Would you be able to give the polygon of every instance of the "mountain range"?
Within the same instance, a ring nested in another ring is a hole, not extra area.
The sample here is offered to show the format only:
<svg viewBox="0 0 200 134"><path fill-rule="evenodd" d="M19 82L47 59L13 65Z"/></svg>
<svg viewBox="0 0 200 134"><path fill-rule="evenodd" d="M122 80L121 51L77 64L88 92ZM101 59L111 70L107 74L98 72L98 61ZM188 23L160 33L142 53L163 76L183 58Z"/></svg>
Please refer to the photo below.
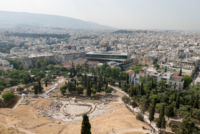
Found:
<svg viewBox="0 0 200 134"><path fill-rule="evenodd" d="M59 27L68 28L87 29L111 29L112 27L107 26L98 24L94 22L85 21L68 17L52 15L40 14L29 13L21 12L16 12L0 11L0 27L13 27L22 28L41 27Z"/></svg>

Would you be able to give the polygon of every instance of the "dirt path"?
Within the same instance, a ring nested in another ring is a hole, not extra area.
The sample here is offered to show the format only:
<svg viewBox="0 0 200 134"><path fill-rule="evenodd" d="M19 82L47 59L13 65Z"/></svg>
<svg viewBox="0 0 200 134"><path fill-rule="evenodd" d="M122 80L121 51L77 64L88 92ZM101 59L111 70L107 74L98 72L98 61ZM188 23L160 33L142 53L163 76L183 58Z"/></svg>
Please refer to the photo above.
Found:
<svg viewBox="0 0 200 134"><path fill-rule="evenodd" d="M20 105L18 104L22 104L21 103L24 99L22 96L20 99L15 105L12 109L14 109Z"/></svg>
<svg viewBox="0 0 200 134"><path fill-rule="evenodd" d="M27 130L20 128L17 127L18 130L22 132L25 132L27 134L36 134L34 133L33 133ZM12 126L1 123L0 124L1 125L2 125L6 127L14 127Z"/></svg>
<svg viewBox="0 0 200 134"><path fill-rule="evenodd" d="M132 132L137 132L150 133L150 132L150 130L144 130L141 128L131 128L127 129L123 129L115 131L114 129L114 132L110 132L109 134L122 134ZM151 133L151 134L155 134L153 133Z"/></svg>

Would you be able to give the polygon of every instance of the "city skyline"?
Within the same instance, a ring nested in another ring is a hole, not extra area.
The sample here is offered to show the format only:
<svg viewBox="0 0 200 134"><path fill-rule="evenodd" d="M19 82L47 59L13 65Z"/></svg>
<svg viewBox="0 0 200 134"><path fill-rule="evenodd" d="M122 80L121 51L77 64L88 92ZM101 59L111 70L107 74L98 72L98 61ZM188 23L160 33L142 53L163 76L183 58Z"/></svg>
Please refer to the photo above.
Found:
<svg viewBox="0 0 200 134"><path fill-rule="evenodd" d="M181 0L171 1L173 0L165 1L160 1L156 0L148 1L147 0L135 1L128 0L125 2L121 0L113 0L107 1L103 0L99 1L99 0L95 1L89 0L82 1L78 0L59 0L57 1L53 0L49 1L45 0L33 0L35 1L29 0L30 1L20 0L16 1L12 0L2 0L0 3L0 7L1 11L26 12L30 13L45 14L56 15L74 18L86 21L90 21L95 22L102 25L106 25L117 28L122 29L146 29L169 30L193 30L197 31L200 30L200 17L197 16L200 12L198 9L198 5L200 4L200 1L195 0L189 1L185 0Z"/></svg>

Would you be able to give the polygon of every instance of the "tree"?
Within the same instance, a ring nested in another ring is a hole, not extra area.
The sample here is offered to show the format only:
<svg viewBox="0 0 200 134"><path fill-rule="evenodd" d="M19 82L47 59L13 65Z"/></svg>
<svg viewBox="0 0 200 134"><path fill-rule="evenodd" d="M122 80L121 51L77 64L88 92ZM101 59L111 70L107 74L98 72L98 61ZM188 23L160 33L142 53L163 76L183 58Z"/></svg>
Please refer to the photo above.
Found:
<svg viewBox="0 0 200 134"><path fill-rule="evenodd" d="M106 81L106 90L108 87L108 81Z"/></svg>
<svg viewBox="0 0 200 134"><path fill-rule="evenodd" d="M22 90L23 92L24 88L19 86L17 89L18 92L19 90L20 94Z"/></svg>
<svg viewBox="0 0 200 134"><path fill-rule="evenodd" d="M87 86L87 96L91 96L91 85L90 81L88 81Z"/></svg>
<svg viewBox="0 0 200 134"><path fill-rule="evenodd" d="M44 81L45 85L46 88L48 86L48 82L51 82L50 77L46 77L41 81Z"/></svg>
<svg viewBox="0 0 200 134"><path fill-rule="evenodd" d="M61 88L60 90L62 95L64 95L66 93L66 89Z"/></svg>
<svg viewBox="0 0 200 134"><path fill-rule="evenodd" d="M68 82L68 90L69 92L73 92L76 91L76 84L75 86L74 82Z"/></svg>
<svg viewBox="0 0 200 134"><path fill-rule="evenodd" d="M154 97L153 103L149 110L149 118L150 122L154 120L154 117L156 104L155 98Z"/></svg>
<svg viewBox="0 0 200 134"><path fill-rule="evenodd" d="M91 89L93 95L96 94L96 89L92 88Z"/></svg>
<svg viewBox="0 0 200 134"><path fill-rule="evenodd" d="M37 84L33 86L34 94L37 95L38 94L39 86Z"/></svg>
<svg viewBox="0 0 200 134"><path fill-rule="evenodd" d="M159 117L157 121L156 126L161 129L161 128L165 128L165 123L164 110L164 105L162 105L162 107L160 111Z"/></svg>
<svg viewBox="0 0 200 134"><path fill-rule="evenodd" d="M176 107L178 110L179 108L179 102L180 98L180 94L179 92L176 100L175 108Z"/></svg>
<svg viewBox="0 0 200 134"><path fill-rule="evenodd" d="M127 73L126 80L127 84L129 84L129 75Z"/></svg>
<svg viewBox="0 0 200 134"><path fill-rule="evenodd" d="M6 88L4 86L0 85L0 91L2 91Z"/></svg>
<svg viewBox="0 0 200 134"><path fill-rule="evenodd" d="M182 67L179 72L178 76L182 76Z"/></svg>
<svg viewBox="0 0 200 134"><path fill-rule="evenodd" d="M167 72L167 67L165 67L165 72Z"/></svg>
<svg viewBox="0 0 200 134"><path fill-rule="evenodd" d="M199 109L199 95L197 93L197 96L194 102L193 107Z"/></svg>
<svg viewBox="0 0 200 134"><path fill-rule="evenodd" d="M145 95L143 84L144 83L141 83L140 90L140 94L141 96Z"/></svg>
<svg viewBox="0 0 200 134"><path fill-rule="evenodd" d="M160 88L160 92L163 92L165 84L166 81L164 80L160 80L158 83L158 84Z"/></svg>
<svg viewBox="0 0 200 134"><path fill-rule="evenodd" d="M184 88L188 87L193 80L193 78L189 76L185 76L183 77L184 83Z"/></svg>
<svg viewBox="0 0 200 134"><path fill-rule="evenodd" d="M199 133L199 129L194 122L190 117L191 116L185 116L183 119L182 123L180 125L176 131L175 129L175 133L186 134L192 134Z"/></svg>
<svg viewBox="0 0 200 134"><path fill-rule="evenodd" d="M84 113L83 118L81 130L81 134L91 134L91 130L90 132L91 127L88 116L85 114Z"/></svg>
<svg viewBox="0 0 200 134"><path fill-rule="evenodd" d="M2 98L6 101L10 101L14 96L14 93L9 91L7 91L2 94Z"/></svg>
<svg viewBox="0 0 200 134"><path fill-rule="evenodd" d="M76 92L77 91L79 95L82 94L83 94L83 89L85 89L81 86L79 86L76 88Z"/></svg>
<svg viewBox="0 0 200 134"><path fill-rule="evenodd" d="M173 102L167 107L166 112L167 113L165 113L169 120L169 117L173 117L175 113L174 112L174 102Z"/></svg>

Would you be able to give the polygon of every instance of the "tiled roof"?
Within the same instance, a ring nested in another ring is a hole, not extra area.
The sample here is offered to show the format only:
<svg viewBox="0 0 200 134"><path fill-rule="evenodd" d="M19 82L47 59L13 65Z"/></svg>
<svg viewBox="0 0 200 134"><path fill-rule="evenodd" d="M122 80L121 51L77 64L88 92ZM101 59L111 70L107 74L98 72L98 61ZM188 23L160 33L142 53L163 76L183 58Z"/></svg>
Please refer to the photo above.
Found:
<svg viewBox="0 0 200 134"><path fill-rule="evenodd" d="M130 70L126 71L126 75L127 74L133 75L134 73L134 71L133 70Z"/></svg>
<svg viewBox="0 0 200 134"><path fill-rule="evenodd" d="M181 79L182 77L183 76L178 76L177 73L173 73L172 76L172 77Z"/></svg>

